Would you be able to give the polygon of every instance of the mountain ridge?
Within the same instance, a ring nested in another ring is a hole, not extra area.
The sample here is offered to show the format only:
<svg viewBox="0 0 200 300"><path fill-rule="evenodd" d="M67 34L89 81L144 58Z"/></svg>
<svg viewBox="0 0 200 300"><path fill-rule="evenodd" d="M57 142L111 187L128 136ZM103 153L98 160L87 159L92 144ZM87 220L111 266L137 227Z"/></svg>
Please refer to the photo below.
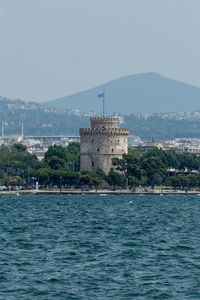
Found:
<svg viewBox="0 0 200 300"><path fill-rule="evenodd" d="M148 72L150 73L145 73L130 75L115 79L87 90L83 91L67 96L48 101L43 103L44 105L69 109L79 109L82 111L93 111L97 113L100 113L102 109L102 104L100 99L97 99L97 94L105 88L106 110L107 114L114 113L159 113L170 112L193 111L200 110L200 88L180 81L171 79L154 72Z"/></svg>

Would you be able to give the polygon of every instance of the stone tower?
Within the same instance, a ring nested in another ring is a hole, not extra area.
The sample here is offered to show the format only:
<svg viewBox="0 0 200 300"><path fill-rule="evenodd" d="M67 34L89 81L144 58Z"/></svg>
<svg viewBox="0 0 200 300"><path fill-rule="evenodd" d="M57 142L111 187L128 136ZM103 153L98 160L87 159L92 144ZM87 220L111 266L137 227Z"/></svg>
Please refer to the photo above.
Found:
<svg viewBox="0 0 200 300"><path fill-rule="evenodd" d="M128 152L128 138L129 130L126 128L119 128L119 121L118 117L108 117L110 118L102 117L98 117L96 118L91 118L91 128L80 128L80 170L85 170L94 171L98 169L102 169L105 173L109 172L112 165L112 158L122 158L122 154Z"/></svg>

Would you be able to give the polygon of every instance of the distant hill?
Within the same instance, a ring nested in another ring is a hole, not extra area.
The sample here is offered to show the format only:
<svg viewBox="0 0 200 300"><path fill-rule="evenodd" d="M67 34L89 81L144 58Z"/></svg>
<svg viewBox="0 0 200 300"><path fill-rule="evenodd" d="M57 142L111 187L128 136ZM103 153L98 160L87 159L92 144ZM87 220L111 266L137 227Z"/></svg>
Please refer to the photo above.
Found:
<svg viewBox="0 0 200 300"><path fill-rule="evenodd" d="M90 127L90 122L89 118L91 114L82 112L48 107L32 102L27 102L19 100L14 100L0 97L0 127L1 125L1 121L5 121L4 134L9 135L15 134L20 135L22 119L24 120L24 135L27 136L40 136L75 135L79 135L79 127ZM195 112L155 114L120 114L120 126L130 128L130 135L135 135L148 140L155 138L155 140L163 140L178 137L196 137L200 138L200 111Z"/></svg>
<svg viewBox="0 0 200 300"><path fill-rule="evenodd" d="M49 108L34 102L26 102L18 99L16 100L4 98L0 96L0 127L3 120L5 122L5 126L4 131L5 135L10 135L15 134L19 135L21 132L21 128L22 118L24 121L24 135L38 136L39 135L45 136L46 135L50 136L59 135L79 135L79 127L83 127L88 126L89 122L89 116L86 116L80 113L75 112L62 109L62 110L51 108Z"/></svg>
<svg viewBox="0 0 200 300"><path fill-rule="evenodd" d="M45 105L53 107L58 107L68 109L79 109L82 111L93 111L99 113L102 111L102 102L101 98L97 98L98 93L105 89L106 107L106 111L108 114L113 113L152 113L172 112L195 111L200 111L200 88L174 80L169 79L156 73L144 73L146 74L141 74L123 77L109 82L94 88L72 95L46 102Z"/></svg>

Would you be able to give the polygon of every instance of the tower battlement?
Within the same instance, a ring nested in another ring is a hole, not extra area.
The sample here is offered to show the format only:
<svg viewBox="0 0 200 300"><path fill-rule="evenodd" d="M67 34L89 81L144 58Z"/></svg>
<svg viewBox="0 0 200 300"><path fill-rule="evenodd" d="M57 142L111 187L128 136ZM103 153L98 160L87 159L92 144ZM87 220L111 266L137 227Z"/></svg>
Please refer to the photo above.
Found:
<svg viewBox="0 0 200 300"><path fill-rule="evenodd" d="M80 135L90 135L95 134L95 135L99 134L106 135L128 135L129 133L129 129L125 128L107 128L109 129L105 128L106 129L97 128L91 129L93 128L80 128L79 131Z"/></svg>

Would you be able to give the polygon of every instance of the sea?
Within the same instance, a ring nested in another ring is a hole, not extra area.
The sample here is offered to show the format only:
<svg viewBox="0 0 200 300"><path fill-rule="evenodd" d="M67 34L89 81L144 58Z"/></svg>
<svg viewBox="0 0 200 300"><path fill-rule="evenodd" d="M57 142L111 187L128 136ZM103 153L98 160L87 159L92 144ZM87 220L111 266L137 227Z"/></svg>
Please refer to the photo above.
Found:
<svg viewBox="0 0 200 300"><path fill-rule="evenodd" d="M200 299L200 196L171 195L140 195L45 195L17 195L13 196L0 196L0 300L27 300L32 299L45 300L66 299L83 300L87 299L102 300L154 299L163 300L175 299L179 300L190 299Z"/></svg>

